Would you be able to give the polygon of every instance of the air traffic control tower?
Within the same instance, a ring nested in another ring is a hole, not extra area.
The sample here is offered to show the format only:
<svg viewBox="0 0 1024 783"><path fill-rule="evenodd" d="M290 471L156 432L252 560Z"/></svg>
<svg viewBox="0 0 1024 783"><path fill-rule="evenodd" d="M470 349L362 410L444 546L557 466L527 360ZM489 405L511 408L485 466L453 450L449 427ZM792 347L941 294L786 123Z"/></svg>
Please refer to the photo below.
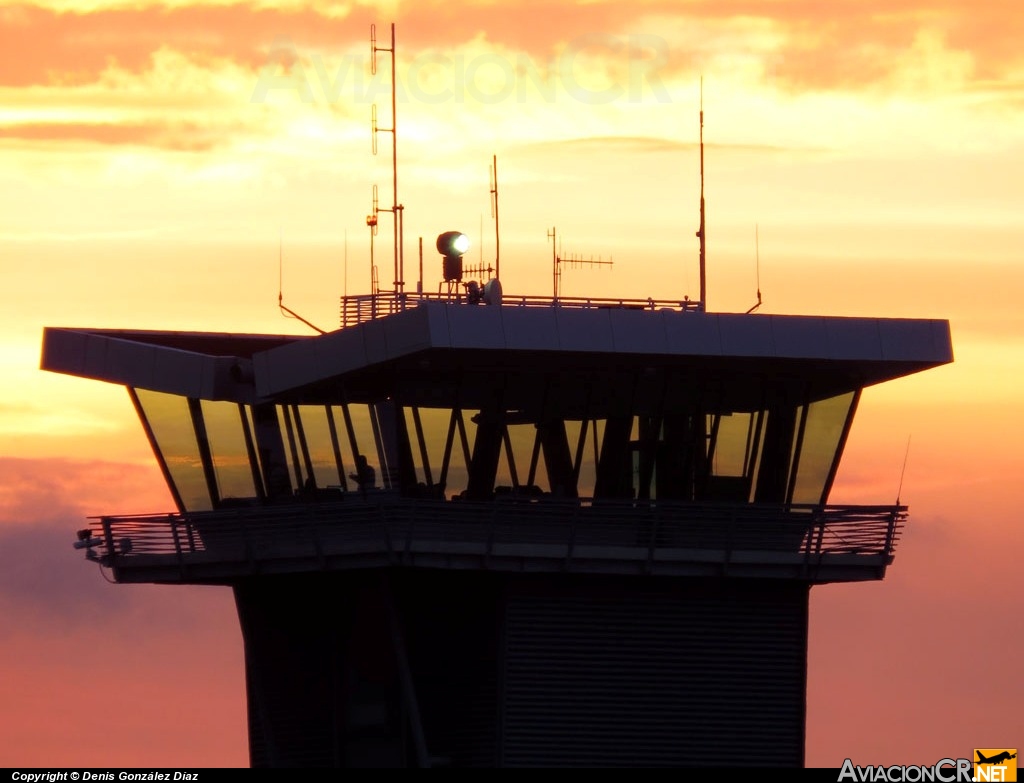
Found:
<svg viewBox="0 0 1024 783"><path fill-rule="evenodd" d="M952 361L947 321L709 313L689 302L505 298L501 303L391 292L344 299L342 329L312 337L48 328L43 338L43 369L125 385L178 508L169 514L97 518L77 544L123 583L225 585L234 591L244 644L251 763L255 766L424 766L803 765L809 589L816 584L883 579L907 516L904 506L829 506L828 496L863 388Z"/></svg>

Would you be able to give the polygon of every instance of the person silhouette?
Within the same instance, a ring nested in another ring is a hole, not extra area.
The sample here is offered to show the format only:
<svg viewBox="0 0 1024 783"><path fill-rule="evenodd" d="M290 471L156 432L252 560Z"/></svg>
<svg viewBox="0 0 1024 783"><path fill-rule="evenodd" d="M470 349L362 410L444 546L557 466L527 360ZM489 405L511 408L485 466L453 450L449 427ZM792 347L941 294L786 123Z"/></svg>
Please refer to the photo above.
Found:
<svg viewBox="0 0 1024 783"><path fill-rule="evenodd" d="M360 490L364 491L375 488L376 480L376 473L374 467L369 465L366 457L362 454L356 454L356 472L349 475L356 483Z"/></svg>

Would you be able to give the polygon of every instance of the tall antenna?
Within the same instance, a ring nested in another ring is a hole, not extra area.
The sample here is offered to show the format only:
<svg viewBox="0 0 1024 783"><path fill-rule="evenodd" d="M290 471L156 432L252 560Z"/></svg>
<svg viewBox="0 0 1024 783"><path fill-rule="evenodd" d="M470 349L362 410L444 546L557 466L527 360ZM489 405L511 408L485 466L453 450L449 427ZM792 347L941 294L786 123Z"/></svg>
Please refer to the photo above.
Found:
<svg viewBox="0 0 1024 783"><path fill-rule="evenodd" d="M703 127L704 122L703 109L703 78L701 74L700 81L699 143L700 155L700 223L699 229L696 235L699 239L700 298L699 306L701 311L706 311L706 244L705 221L704 172L704 160Z"/></svg>
<svg viewBox="0 0 1024 783"><path fill-rule="evenodd" d="M391 208L382 208L378 211L392 212L394 227L394 270L393 287L395 292L401 294L404 290L404 255L403 206L398 201L397 172L397 114L396 99L397 83L395 33L395 24L391 23L391 47L377 47L375 24L371 24L371 74L376 74L376 56L378 52L390 52L392 82L391 89L392 126L388 128L380 128L377 124L377 106L373 104L371 110L372 136L372 154L377 155L377 132L392 133L393 203Z"/></svg>
<svg viewBox="0 0 1024 783"><path fill-rule="evenodd" d="M552 244L552 258L553 280L553 298L557 301L558 296L559 282L558 256L557 249L557 231L555 226L547 231L547 238L551 240Z"/></svg>
<svg viewBox="0 0 1024 783"><path fill-rule="evenodd" d="M496 156L494 154L492 158L491 177L491 189L490 187L492 216L495 222L495 278L500 278L500 245L499 222L498 199L498 186Z"/></svg>

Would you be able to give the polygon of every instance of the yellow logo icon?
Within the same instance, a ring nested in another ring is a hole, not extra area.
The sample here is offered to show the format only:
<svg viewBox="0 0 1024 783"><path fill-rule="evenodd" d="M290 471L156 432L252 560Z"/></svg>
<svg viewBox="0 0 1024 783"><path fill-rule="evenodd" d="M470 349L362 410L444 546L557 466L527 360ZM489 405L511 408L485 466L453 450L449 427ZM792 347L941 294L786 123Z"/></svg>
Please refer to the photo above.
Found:
<svg viewBox="0 0 1024 783"><path fill-rule="evenodd" d="M975 772L972 780L982 782L1008 783L1012 781L1017 781L1017 749L997 748L974 748L974 756Z"/></svg>

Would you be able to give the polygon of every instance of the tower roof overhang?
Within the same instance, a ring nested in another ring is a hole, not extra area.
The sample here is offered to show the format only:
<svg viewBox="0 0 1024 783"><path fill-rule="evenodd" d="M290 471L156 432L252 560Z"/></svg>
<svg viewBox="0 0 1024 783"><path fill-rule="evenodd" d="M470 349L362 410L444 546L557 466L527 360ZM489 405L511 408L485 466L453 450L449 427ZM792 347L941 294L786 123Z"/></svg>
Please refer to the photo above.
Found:
<svg viewBox="0 0 1024 783"><path fill-rule="evenodd" d="M47 328L44 333L41 367L51 371L201 399L319 403L337 402L341 388L346 395L379 394L398 378L405 389L422 389L435 397L448 386L467 394L475 379L495 374L525 379L545 372L586 378L609 374L654 375L667 372L714 380L741 397L747 382L813 381L824 394L836 394L883 382L953 361L949 322L944 320L685 312L604 307L584 308L491 306L425 302L407 310L319 336L298 336Z"/></svg>

